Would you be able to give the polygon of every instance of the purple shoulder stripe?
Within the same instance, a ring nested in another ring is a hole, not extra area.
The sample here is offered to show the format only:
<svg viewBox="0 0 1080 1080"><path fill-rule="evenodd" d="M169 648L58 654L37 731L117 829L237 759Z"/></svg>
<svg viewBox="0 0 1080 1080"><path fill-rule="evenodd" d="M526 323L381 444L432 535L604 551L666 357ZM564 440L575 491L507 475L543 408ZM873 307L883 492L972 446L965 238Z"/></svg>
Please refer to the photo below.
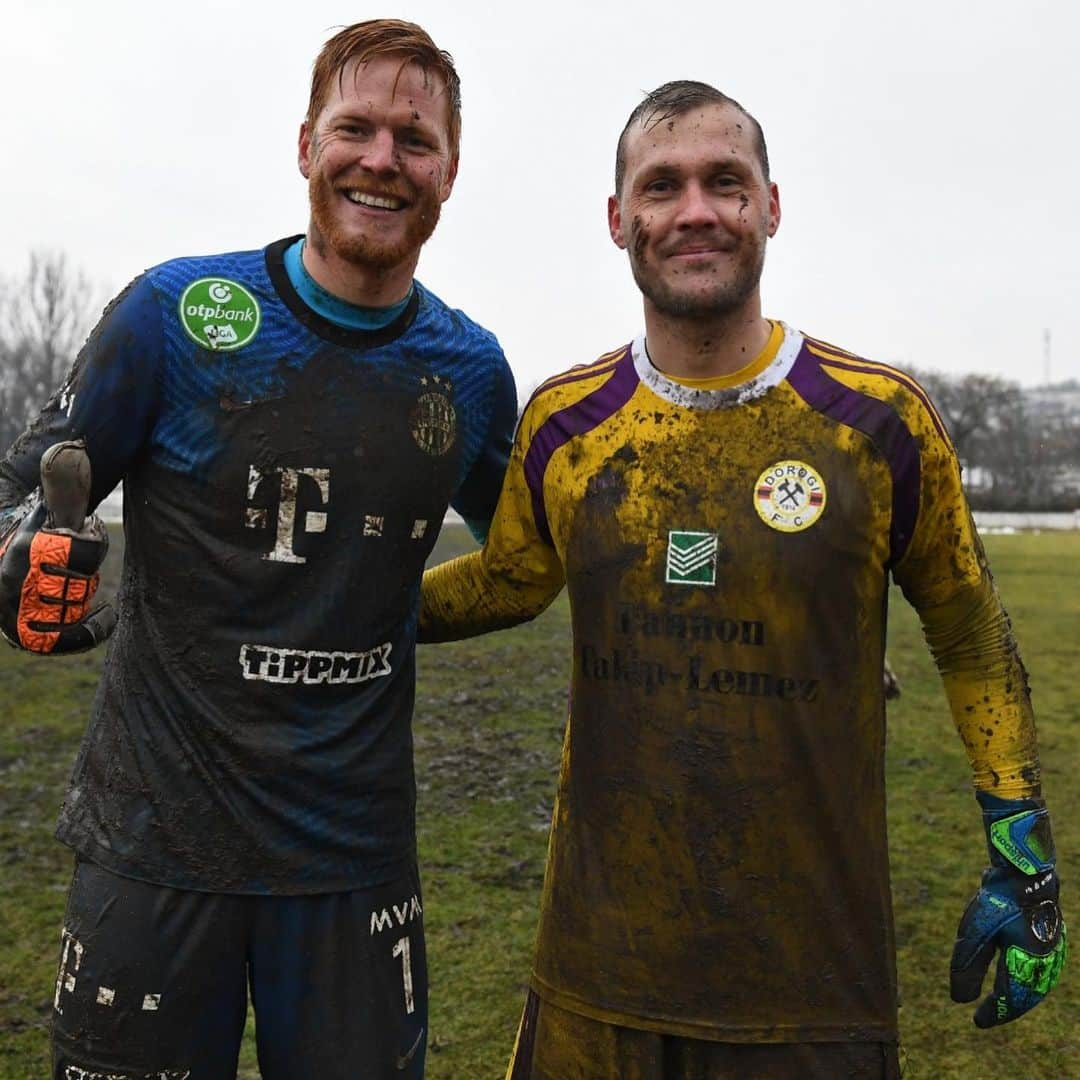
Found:
<svg viewBox="0 0 1080 1080"><path fill-rule="evenodd" d="M897 412L888 404L843 385L823 370L824 361L812 354L804 344L788 377L788 382L808 405L839 423L849 426L865 434L888 462L893 481L889 569L902 559L913 534L919 509L920 459L916 440Z"/></svg>
<svg viewBox="0 0 1080 1080"><path fill-rule="evenodd" d="M632 396L639 383L629 345L611 370L611 374L602 385L580 400L552 414L535 433L524 459L524 472L530 490L534 519L541 538L549 545L553 544L544 501L543 484L546 469L554 452L572 438L594 429L620 409Z"/></svg>
<svg viewBox="0 0 1080 1080"><path fill-rule="evenodd" d="M927 393L917 381L902 371L873 366L850 354L840 356L831 355L823 360L827 365L846 370L881 377L891 378L913 394L923 405L930 417L941 439L948 445L952 445L951 439L941 419L938 411ZM810 345L820 345L820 342L811 341ZM827 352L829 347L823 346Z"/></svg>
<svg viewBox="0 0 1080 1080"><path fill-rule="evenodd" d="M622 354L602 358L589 365L582 365L574 367L560 375L554 376L540 384L533 392L526 404L526 408L538 397L553 388L605 373L613 369Z"/></svg>

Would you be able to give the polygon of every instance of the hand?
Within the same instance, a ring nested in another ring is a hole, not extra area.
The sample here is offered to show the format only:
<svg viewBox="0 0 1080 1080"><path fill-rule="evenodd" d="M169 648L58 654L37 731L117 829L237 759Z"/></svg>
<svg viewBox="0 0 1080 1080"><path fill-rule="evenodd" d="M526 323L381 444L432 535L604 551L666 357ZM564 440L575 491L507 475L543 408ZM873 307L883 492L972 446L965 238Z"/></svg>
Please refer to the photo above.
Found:
<svg viewBox="0 0 1080 1080"><path fill-rule="evenodd" d="M958 1002L971 1002L979 996L985 974L996 950L999 954L992 993L981 1002L974 1015L974 1023L982 1029L1012 1021L1041 1002L1059 980L1067 954L1067 930L1058 905L1059 886L1047 812L1040 800L1002 800L979 792L979 801L983 805L992 865L983 874L981 887L961 917L951 963L951 998Z"/></svg>
<svg viewBox="0 0 1080 1080"><path fill-rule="evenodd" d="M97 516L85 517L89 488L89 462L82 443L60 443L46 451L42 459L43 498L29 504L27 510L0 539L0 633L15 647L42 654L62 654L90 649L110 635L117 621L111 605L89 608L99 582L99 569L108 549L108 531ZM56 503L56 512L50 511L50 503Z"/></svg>

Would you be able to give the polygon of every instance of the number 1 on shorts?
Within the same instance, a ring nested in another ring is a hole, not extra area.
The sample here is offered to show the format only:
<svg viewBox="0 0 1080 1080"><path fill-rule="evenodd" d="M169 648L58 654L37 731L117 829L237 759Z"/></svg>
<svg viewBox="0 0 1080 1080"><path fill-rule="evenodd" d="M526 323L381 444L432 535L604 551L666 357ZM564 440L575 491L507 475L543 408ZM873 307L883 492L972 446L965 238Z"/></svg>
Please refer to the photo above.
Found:
<svg viewBox="0 0 1080 1080"><path fill-rule="evenodd" d="M406 1010L407 1014L412 1014L415 1010L410 953L410 944L408 936L398 940L394 945L392 955L402 957L404 993Z"/></svg>

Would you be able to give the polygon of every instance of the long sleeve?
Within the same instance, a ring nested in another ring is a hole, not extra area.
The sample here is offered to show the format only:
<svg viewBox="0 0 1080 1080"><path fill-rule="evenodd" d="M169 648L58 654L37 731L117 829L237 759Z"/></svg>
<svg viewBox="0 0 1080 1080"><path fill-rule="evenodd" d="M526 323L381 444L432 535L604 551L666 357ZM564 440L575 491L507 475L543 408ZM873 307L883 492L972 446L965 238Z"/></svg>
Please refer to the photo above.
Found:
<svg viewBox="0 0 1080 1080"><path fill-rule="evenodd" d="M495 515L482 549L426 571L422 582L419 639L422 643L453 640L515 625L535 617L551 603L565 583L563 566L550 540L541 536L534 515L533 502L524 467L529 441L536 428L533 410L527 409L519 426Z"/></svg>
<svg viewBox="0 0 1080 1080"><path fill-rule="evenodd" d="M1026 671L1020 658L1010 621L1002 606L988 569L975 586L964 590L947 602L920 610L924 633L941 675L954 721L966 748L976 789L1010 799L1026 798L1040 794L1040 773L1036 734Z"/></svg>
<svg viewBox="0 0 1080 1080"><path fill-rule="evenodd" d="M4 509L15 507L38 486L39 466L42 453L58 440L85 439L93 470L90 509L94 508L122 478L151 427L158 400L161 329L160 307L147 279L138 279L114 300L80 352L64 385L50 398L39 415L0 460L0 528Z"/></svg>
<svg viewBox="0 0 1080 1080"><path fill-rule="evenodd" d="M843 362L829 369L832 377L856 389L876 391L900 417L917 450L906 458L903 471L893 476L893 540L904 552L891 568L893 577L921 618L924 634L942 678L953 721L963 741L971 765L975 787L1008 799L1038 795L1040 777L1035 726L1027 679L1008 617L1002 606L963 490L959 461L944 424L925 392L913 379L894 370L864 362L845 368ZM881 385L891 387L887 396L881 393ZM905 498L913 499L905 514Z"/></svg>
<svg viewBox="0 0 1080 1080"><path fill-rule="evenodd" d="M921 618L924 634L942 678L952 717L967 752L975 788L1011 800L1040 794L1040 773L1035 725L1027 677L1007 613L1002 605L962 488L960 468L953 447L932 417L922 410L920 465L920 505L917 523L907 555L893 573Z"/></svg>
<svg viewBox="0 0 1080 1080"><path fill-rule="evenodd" d="M466 524L478 542L484 543L496 507L512 444L517 407L516 389L511 369L502 357L494 382L489 421L484 442L451 503L454 509L461 514Z"/></svg>

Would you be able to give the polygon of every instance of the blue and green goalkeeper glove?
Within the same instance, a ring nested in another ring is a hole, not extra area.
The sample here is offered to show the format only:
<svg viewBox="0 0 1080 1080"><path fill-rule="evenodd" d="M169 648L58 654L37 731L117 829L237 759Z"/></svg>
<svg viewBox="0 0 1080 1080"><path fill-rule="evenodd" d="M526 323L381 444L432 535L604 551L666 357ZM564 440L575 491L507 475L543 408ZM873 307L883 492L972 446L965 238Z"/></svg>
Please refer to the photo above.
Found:
<svg viewBox="0 0 1080 1080"><path fill-rule="evenodd" d="M969 904L959 924L951 962L951 998L957 1002L972 1002L979 996L985 974L996 950L999 954L993 990L979 1005L973 1017L977 1027L986 1028L1012 1021L1041 1002L1059 980L1067 953L1066 927L1058 904L1059 884L1055 869L1055 853L1047 810L1041 799L1005 800L981 791L976 794L982 808L991 865L983 874L981 888Z"/></svg>

